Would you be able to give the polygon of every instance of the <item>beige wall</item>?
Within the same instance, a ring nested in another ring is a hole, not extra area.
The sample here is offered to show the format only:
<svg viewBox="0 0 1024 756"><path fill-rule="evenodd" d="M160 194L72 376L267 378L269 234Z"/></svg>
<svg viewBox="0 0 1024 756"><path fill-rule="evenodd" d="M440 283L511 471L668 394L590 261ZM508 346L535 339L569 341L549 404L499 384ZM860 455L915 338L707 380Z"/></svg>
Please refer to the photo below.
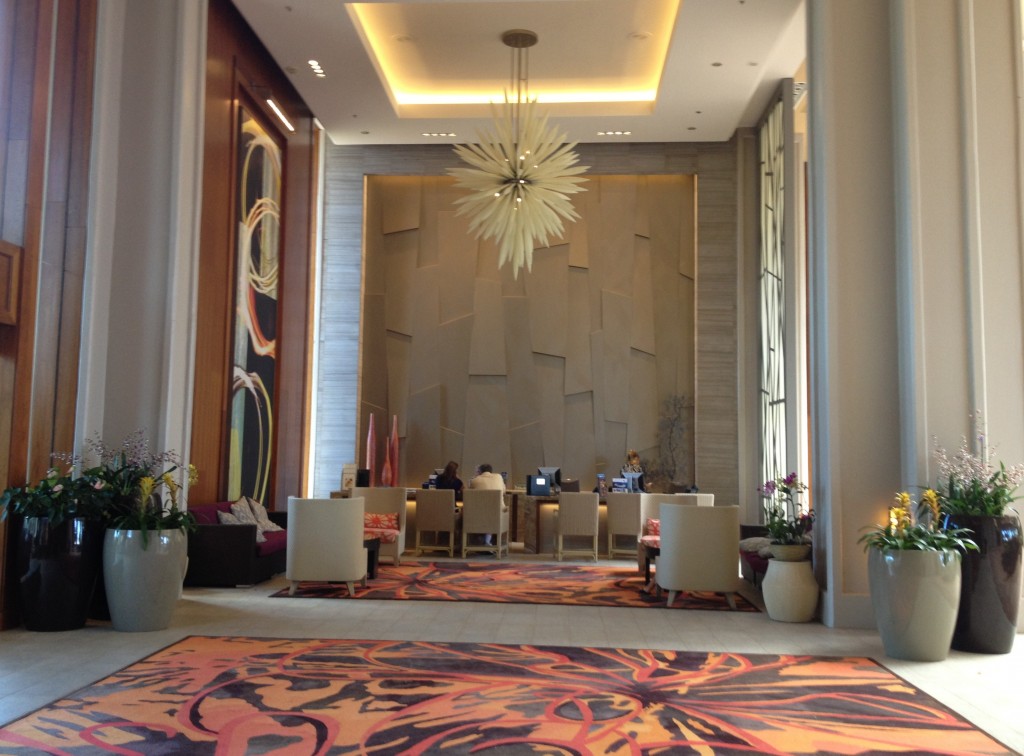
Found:
<svg viewBox="0 0 1024 756"><path fill-rule="evenodd" d="M454 201L464 194L449 178L367 177L361 358L360 428L366 428L371 411L380 430L397 414L403 452L402 483L415 486L450 459L459 462L466 480L478 464L487 461L519 483L540 465L561 467L563 475L592 486L597 472L616 475L628 448L636 448L647 465L658 457L658 414L662 401L673 394L694 398L695 286L695 178L691 176L589 176L585 191L573 199L581 219L566 226L563 237L534 253L533 269L514 276L508 266L499 270L495 245L472 238L466 217L456 216ZM693 414L687 418L688 442L676 479L693 482Z"/></svg>
<svg viewBox="0 0 1024 756"><path fill-rule="evenodd" d="M591 176L696 176L698 184L696 209L697 223L695 321L678 327L695 331L695 478L700 490L715 494L718 501L744 504L748 511L745 521L756 521L759 501L752 487L739 490L740 470L756 470L756 444L740 443L738 415L740 365L757 356L749 332L741 340L737 327L737 302L757 297L738 276L741 258L753 249L746 238L741 249L738 239L739 187L749 170L738 171L736 141L722 143L579 144L580 164L590 165ZM321 496L338 487L343 463L366 459L356 452L366 432L358 413L363 230L366 178L380 176L421 176L427 185L440 181L455 161L451 146L334 147L327 149L325 173L325 202L320 301L313 493ZM492 377L484 374L475 388L485 392ZM657 213L648 221L653 225L666 219ZM380 425L391 422L378 417L378 437L384 435ZM449 330L466 326L457 317ZM580 274L583 269L567 268L566 273ZM552 360L539 359L541 371ZM751 481L757 473L748 471L746 479Z"/></svg>

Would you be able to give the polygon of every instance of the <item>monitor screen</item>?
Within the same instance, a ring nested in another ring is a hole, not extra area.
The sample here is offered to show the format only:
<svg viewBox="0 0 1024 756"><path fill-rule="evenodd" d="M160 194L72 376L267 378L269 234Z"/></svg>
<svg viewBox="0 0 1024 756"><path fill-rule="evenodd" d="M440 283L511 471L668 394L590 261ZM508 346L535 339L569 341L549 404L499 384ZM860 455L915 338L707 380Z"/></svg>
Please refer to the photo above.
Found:
<svg viewBox="0 0 1024 756"><path fill-rule="evenodd" d="M527 495L532 496L547 496L551 494L550 479L545 475L529 475L527 478Z"/></svg>
<svg viewBox="0 0 1024 756"><path fill-rule="evenodd" d="M551 486L553 487L557 487L561 486L560 468L556 467L538 467L538 475L543 475L547 477Z"/></svg>
<svg viewBox="0 0 1024 756"><path fill-rule="evenodd" d="M626 487L628 492L638 493L642 492L643 483L642 482L643 473L637 472L625 472L621 474L626 480Z"/></svg>

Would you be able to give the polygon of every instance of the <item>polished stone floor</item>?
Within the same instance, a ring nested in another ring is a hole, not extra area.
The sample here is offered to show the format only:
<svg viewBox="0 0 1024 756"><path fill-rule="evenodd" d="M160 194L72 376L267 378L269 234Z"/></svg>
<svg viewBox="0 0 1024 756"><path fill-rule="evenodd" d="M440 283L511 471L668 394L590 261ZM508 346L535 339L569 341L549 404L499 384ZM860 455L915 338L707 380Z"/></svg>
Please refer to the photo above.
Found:
<svg viewBox="0 0 1024 756"><path fill-rule="evenodd" d="M271 594L287 585L282 575L271 581L254 587L227 589L186 589L176 609L172 626L164 631L141 633L114 632L107 623L92 623L84 629L62 633L33 633L18 629L0 633L0 723L6 723L102 677L188 635L240 635L270 637L392 639L580 645L758 653L789 653L873 657L908 681L920 687L1016 751L1024 752L1024 720L1021 689L1024 678L1024 640L1019 639L1010 655L983 655L954 652L942 663L915 663L887 659L875 631L827 628L818 623L796 624L773 622L764 613L580 607L435 602L269 598Z"/></svg>

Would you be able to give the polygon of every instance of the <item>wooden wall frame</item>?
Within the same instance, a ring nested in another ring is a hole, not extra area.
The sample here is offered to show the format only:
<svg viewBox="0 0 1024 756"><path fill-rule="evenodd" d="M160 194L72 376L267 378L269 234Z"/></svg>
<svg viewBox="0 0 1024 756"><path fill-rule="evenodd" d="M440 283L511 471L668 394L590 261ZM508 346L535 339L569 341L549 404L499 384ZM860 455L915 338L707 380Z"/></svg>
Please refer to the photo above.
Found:
<svg viewBox="0 0 1024 756"><path fill-rule="evenodd" d="M0 324L7 325L15 325L17 321L20 282L21 276L21 260L23 252L22 248L0 239Z"/></svg>

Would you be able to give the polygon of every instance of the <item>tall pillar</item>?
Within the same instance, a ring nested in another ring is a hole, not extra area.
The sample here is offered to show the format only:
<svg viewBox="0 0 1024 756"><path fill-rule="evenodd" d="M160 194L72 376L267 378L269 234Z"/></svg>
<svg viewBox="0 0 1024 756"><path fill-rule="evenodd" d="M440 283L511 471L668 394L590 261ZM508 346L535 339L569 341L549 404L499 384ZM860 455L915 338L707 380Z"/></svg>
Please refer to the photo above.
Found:
<svg viewBox="0 0 1024 756"><path fill-rule="evenodd" d="M951 450L976 433L970 416L977 409L986 420L989 437L998 445L996 456L1010 464L1024 461L1024 268L1022 264L1021 43L1019 12L1016 0L813 0L808 7L811 163L810 272L812 461L815 499L821 512L816 547L825 587L824 622L839 626L870 626L871 616L865 555L857 542L862 527L881 521L895 492L936 483L932 453L935 442Z"/></svg>

